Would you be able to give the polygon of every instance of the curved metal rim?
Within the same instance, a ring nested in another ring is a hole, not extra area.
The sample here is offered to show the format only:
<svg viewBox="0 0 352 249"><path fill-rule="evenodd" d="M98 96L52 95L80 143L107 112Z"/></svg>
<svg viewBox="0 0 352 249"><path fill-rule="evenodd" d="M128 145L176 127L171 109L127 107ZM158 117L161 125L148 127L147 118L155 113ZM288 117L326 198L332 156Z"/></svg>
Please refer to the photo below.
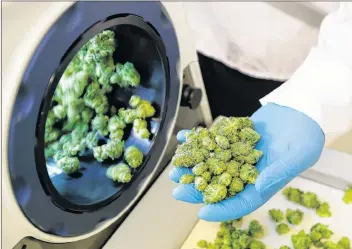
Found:
<svg viewBox="0 0 352 249"><path fill-rule="evenodd" d="M113 201L117 200L124 190L129 187L131 183L135 180L135 175L130 183L123 186L123 190L104 200L94 204L88 205L81 205L75 204L62 197L53 184L48 173L46 166L44 152L44 141L45 123L50 105L50 100L63 73L70 62L79 49L89 40L97 34L107 29L121 25L132 25L146 31L154 40L161 56L162 61L165 73L166 85L166 91L164 99L164 103L167 100L170 88L170 78L165 51L165 48L157 33L139 17L132 15L124 16L124 15L112 19L103 23L96 24L80 36L78 39L64 58L62 63L57 70L57 71L50 80L49 85L43 99L38 119L39 123L36 130L37 138L37 145L35 150L36 154L37 170L41 180L42 184L46 191L51 197L54 203L64 210L79 213L93 211L107 205ZM166 113L167 105L162 109L160 127L154 137L151 148L148 154L145 158L144 167L148 162L148 160L154 147L158 141L157 137L163 125L163 121Z"/></svg>

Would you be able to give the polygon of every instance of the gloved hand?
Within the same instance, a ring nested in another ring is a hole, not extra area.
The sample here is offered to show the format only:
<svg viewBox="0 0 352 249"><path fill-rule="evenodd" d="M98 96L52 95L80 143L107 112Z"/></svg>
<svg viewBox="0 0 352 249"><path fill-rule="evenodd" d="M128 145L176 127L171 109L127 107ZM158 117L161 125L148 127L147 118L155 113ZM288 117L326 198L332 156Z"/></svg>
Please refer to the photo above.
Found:
<svg viewBox="0 0 352 249"><path fill-rule="evenodd" d="M273 104L267 104L254 113L251 118L254 123L255 129L262 137L256 147L265 153L256 166L260 173L256 181L255 185L247 185L245 189L237 195L215 204L204 205L197 215L204 220L217 222L240 218L254 211L265 203L295 177L315 164L320 157L325 141L325 137L323 132L318 124L308 116L293 109ZM174 198L178 200L196 204L203 203L201 192L195 189L194 184L190 184L177 186L174 190L173 193ZM170 172L170 178L177 183L182 174L191 173L191 169L180 167L175 167ZM177 136L179 141L185 142L185 131L180 131Z"/></svg>

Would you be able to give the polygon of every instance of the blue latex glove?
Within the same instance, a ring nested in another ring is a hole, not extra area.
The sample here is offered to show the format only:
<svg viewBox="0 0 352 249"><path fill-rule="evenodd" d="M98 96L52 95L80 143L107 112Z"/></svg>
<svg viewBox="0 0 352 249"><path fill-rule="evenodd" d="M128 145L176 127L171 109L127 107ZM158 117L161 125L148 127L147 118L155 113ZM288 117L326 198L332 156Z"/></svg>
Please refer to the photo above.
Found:
<svg viewBox="0 0 352 249"><path fill-rule="evenodd" d="M254 123L256 131L261 135L261 139L257 145L257 149L261 150L264 154L256 166L260 172L255 185L247 185L245 189L237 195L215 204L206 205L201 208L198 214L199 217L204 220L217 222L240 218L252 212L261 206L295 177L315 164L321 155L325 140L325 136L319 125L309 117L293 109L273 104L267 104L254 113L251 118ZM173 193L174 198L178 200L196 204L203 203L201 192L195 189L194 184L190 184L177 186L174 190ZM191 173L191 169L180 167L174 167L170 173L170 178L177 183L182 174ZM181 142L185 142L185 131L180 131L177 136Z"/></svg>

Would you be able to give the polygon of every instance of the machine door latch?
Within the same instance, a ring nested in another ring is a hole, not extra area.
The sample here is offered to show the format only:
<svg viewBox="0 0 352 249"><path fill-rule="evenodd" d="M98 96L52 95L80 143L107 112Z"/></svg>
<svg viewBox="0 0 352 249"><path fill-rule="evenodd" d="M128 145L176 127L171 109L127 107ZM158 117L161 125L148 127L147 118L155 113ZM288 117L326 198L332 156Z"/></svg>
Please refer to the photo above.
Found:
<svg viewBox="0 0 352 249"><path fill-rule="evenodd" d="M186 107L188 107L193 110L194 109L196 109L199 105L201 101L202 97L202 90L198 88L191 87L190 85L186 84L183 85L181 100L181 106Z"/></svg>

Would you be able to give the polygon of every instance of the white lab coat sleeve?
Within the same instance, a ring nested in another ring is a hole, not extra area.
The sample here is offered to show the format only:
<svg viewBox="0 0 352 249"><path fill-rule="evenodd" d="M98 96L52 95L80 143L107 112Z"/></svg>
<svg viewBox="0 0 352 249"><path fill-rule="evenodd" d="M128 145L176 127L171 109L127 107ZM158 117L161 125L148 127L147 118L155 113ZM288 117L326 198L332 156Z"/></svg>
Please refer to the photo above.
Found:
<svg viewBox="0 0 352 249"><path fill-rule="evenodd" d="M332 141L352 128L352 2L340 3L339 10L328 15L321 24L317 45L312 48L303 64L298 68L291 78L275 90L260 100L261 104L264 105L269 102L295 109L309 116L313 119L320 125L324 132L326 137L326 143Z"/></svg>

